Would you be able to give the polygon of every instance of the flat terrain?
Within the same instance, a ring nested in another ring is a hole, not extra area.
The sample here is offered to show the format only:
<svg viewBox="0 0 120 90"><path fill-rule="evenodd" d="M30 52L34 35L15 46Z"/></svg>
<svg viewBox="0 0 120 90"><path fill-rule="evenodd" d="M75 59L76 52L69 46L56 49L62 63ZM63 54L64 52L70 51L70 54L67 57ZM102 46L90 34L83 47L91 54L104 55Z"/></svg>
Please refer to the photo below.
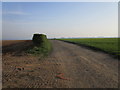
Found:
<svg viewBox="0 0 120 90"><path fill-rule="evenodd" d="M26 41L24 40L4 40L2 41L1 41L3 46L5 46L18 43ZM1 43L0 42L0 44L1 44Z"/></svg>
<svg viewBox="0 0 120 90"><path fill-rule="evenodd" d="M120 52L118 48L119 48L119 47L118 43L119 44L118 40L119 42L120 38L78 38L74 39L76 38L73 38L69 39L59 39L62 40L73 43L80 45L82 45L93 49L97 49L98 50L99 48L99 51L103 51L115 56L120 56Z"/></svg>
<svg viewBox="0 0 120 90"><path fill-rule="evenodd" d="M36 56L25 54L25 50L30 48L33 46L31 41L25 41L20 43L12 44L8 46L3 46L3 56L2 60L3 68L3 88L53 88L117 88L118 86L118 60L113 58L107 54L106 54L102 52L95 51L88 49L72 44L60 41L55 40L51 40L53 46L53 50L49 56L45 58L41 58L40 56L36 57Z"/></svg>
<svg viewBox="0 0 120 90"><path fill-rule="evenodd" d="M2 40L0 40L0 49L2 46Z"/></svg>

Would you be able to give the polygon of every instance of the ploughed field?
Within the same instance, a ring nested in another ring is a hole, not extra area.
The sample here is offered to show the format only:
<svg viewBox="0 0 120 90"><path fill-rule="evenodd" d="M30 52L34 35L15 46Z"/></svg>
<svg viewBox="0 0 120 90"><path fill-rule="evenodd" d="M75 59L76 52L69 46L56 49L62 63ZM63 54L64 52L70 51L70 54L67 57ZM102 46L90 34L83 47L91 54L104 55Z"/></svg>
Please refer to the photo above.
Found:
<svg viewBox="0 0 120 90"><path fill-rule="evenodd" d="M7 45L16 44L16 43L25 42L26 40L2 40L2 46L7 46ZM28 40L27 41L28 41Z"/></svg>
<svg viewBox="0 0 120 90"><path fill-rule="evenodd" d="M55 40L51 40L50 42L52 43L53 49L51 53L46 57L41 57L41 55L36 56L31 54L26 53L26 50L33 48L33 44L32 41L28 40L20 41L3 41L3 46L2 52L3 50L2 59L2 66L3 70L2 77L2 82L3 88L117 88L118 86L118 60L114 58L113 58L108 54L99 51L95 51L88 48L83 47L73 44L61 41Z"/></svg>

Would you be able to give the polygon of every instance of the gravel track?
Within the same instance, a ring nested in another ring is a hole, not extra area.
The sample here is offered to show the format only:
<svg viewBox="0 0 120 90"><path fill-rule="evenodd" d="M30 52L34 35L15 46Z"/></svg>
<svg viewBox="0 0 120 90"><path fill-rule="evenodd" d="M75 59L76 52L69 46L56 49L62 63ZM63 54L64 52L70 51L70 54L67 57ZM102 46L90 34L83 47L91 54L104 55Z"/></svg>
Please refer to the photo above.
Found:
<svg viewBox="0 0 120 90"><path fill-rule="evenodd" d="M22 43L18 45L14 45L6 47L5 50L3 47L3 51L8 51L2 54L3 63L3 82L3 88L117 88L118 86L118 60L113 58L107 54L103 53L104 52L95 51L78 46L77 45L64 42L56 40L51 40L53 46L53 50L49 56L45 58L41 58L40 56L36 57L37 56L27 55L23 52L26 46L27 48L28 46L33 44L29 41L29 42ZM19 50L20 55L16 54L15 48ZM12 50L12 48L14 52L9 51L8 49ZM63 75L61 77L57 77L61 75L59 74ZM29 43L30 44L25 44L25 43Z"/></svg>

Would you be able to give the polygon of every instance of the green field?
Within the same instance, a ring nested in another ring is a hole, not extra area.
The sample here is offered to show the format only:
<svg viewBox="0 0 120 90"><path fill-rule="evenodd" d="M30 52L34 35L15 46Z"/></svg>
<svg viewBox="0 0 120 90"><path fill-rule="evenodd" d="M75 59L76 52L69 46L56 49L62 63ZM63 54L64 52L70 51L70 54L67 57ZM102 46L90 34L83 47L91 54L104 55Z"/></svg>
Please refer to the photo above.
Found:
<svg viewBox="0 0 120 90"><path fill-rule="evenodd" d="M118 48L119 45L117 44L120 42L118 42L120 39L120 38L80 38L78 39L60 39L58 40L62 40L66 41L71 42L82 45L94 48L107 52L114 55L120 55L120 50Z"/></svg>

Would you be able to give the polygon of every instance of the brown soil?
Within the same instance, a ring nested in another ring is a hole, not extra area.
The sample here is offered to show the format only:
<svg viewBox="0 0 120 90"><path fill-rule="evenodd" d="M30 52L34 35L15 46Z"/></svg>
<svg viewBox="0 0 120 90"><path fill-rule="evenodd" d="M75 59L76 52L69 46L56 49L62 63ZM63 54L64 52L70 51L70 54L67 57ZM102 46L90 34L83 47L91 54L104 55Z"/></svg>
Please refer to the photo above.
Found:
<svg viewBox="0 0 120 90"><path fill-rule="evenodd" d="M0 40L0 48L2 45L2 40Z"/></svg>
<svg viewBox="0 0 120 90"><path fill-rule="evenodd" d="M3 62L3 82L3 88L117 88L118 86L118 60L113 58L107 54L103 53L104 52L99 52L88 49L72 44L60 41L54 40L52 40L53 48L53 50L49 56L45 58L41 58L40 56L36 56L25 54L25 52L24 51L32 46L32 42L30 41L26 41L19 43L15 44L15 43L6 47L3 47L2 64Z"/></svg>
<svg viewBox="0 0 120 90"><path fill-rule="evenodd" d="M7 45L16 44L17 43L25 42L26 40L2 40L1 42L2 42L2 46L7 46ZM27 41L29 41L27 40ZM1 43L0 44L1 44Z"/></svg>
<svg viewBox="0 0 120 90"><path fill-rule="evenodd" d="M2 41L2 53L5 54L9 54L7 53L11 54L11 53L16 55L16 53L20 55L23 54L21 53L25 51L25 50L33 47L33 44L31 40L6 40Z"/></svg>

